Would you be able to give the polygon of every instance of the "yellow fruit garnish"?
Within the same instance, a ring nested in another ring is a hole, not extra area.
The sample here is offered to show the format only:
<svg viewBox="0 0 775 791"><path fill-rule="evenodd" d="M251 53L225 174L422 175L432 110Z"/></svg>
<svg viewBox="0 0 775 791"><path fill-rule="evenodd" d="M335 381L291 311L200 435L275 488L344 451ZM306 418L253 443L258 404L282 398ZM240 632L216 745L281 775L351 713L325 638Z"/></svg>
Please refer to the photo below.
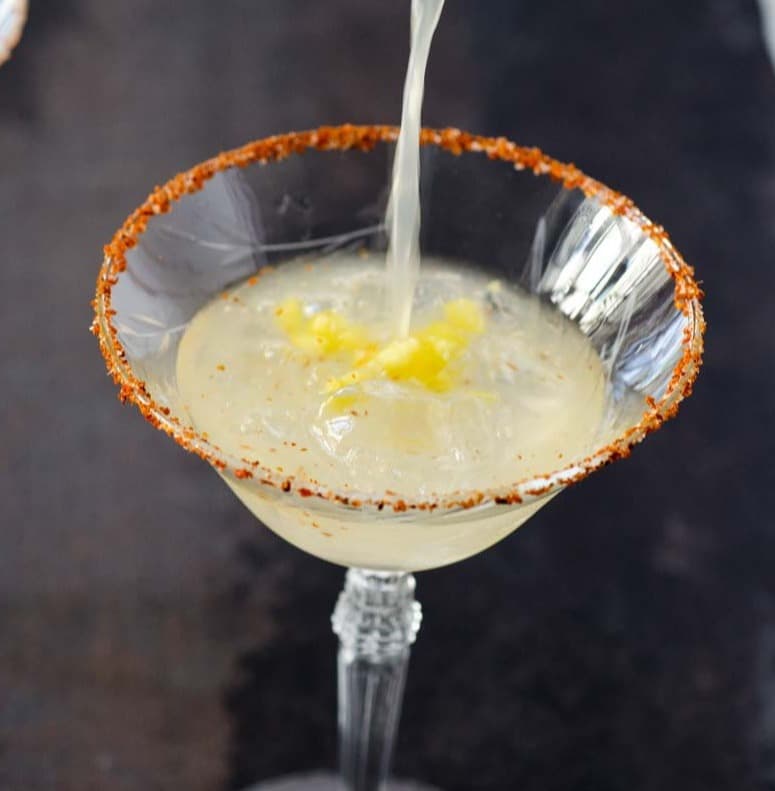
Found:
<svg viewBox="0 0 775 791"><path fill-rule="evenodd" d="M444 316L449 325L467 333L476 334L483 332L484 328L484 318L477 304L470 300L463 298L457 300L451 301L444 305Z"/></svg>
<svg viewBox="0 0 775 791"><path fill-rule="evenodd" d="M485 322L481 309L473 300L459 299L446 303L443 308L443 317L404 338L391 341L381 346L371 340L365 328L348 322L344 317L332 310L325 311L306 317L300 301L288 298L275 309L278 324L294 345L306 352L320 356L331 356L346 353L350 356L352 369L342 376L331 380L326 384L325 392L329 393L373 379L386 378L395 381L413 381L433 391L444 392L454 386L456 379L451 364L461 357L473 338L484 331ZM332 400L340 401L351 396L342 396Z"/></svg>
<svg viewBox="0 0 775 791"><path fill-rule="evenodd" d="M295 346L311 354L332 355L343 351L358 352L371 348L376 348L371 342L364 328L352 324L333 310L322 311L309 317L305 316L302 304L298 299L291 298L282 302L274 311L278 325L283 329Z"/></svg>

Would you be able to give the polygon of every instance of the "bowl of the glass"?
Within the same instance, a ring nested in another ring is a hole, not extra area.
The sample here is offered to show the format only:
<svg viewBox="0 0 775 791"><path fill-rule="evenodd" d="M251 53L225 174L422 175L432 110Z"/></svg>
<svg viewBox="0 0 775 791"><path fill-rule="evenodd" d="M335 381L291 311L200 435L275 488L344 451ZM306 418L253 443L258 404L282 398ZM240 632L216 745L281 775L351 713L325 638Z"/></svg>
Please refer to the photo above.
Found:
<svg viewBox="0 0 775 791"><path fill-rule="evenodd" d="M306 470L309 449L277 436L278 458L223 447L197 424L178 384L178 348L193 318L218 295L271 268L318 267L338 256L382 261L386 247L384 221L389 169L396 135L395 128L345 126L260 140L199 165L155 190L109 243L97 287L95 332L122 399L134 402L149 421L213 465L242 502L266 525L293 544L321 558L344 565L386 569L419 570L449 564L483 550L514 530L559 491L608 463L628 455L632 447L671 416L691 388L701 362L703 319L694 276L660 228L643 216L630 201L569 166L501 139L479 138L453 130L423 132L421 248L424 260L442 260L481 274L483 278L528 295L584 337L606 373L606 409L587 449L510 477L482 478L472 464L470 480L453 474L450 487L423 488L421 481L409 489L373 486L365 489ZM419 434L430 429L420 422L412 429Z"/></svg>

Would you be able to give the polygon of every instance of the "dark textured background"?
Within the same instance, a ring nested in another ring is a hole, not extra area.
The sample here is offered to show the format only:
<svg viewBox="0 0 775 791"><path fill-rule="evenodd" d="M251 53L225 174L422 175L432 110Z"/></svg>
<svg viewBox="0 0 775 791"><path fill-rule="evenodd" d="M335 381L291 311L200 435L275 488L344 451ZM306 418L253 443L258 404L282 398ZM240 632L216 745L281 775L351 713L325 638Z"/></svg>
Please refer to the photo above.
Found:
<svg viewBox="0 0 775 791"><path fill-rule="evenodd" d="M334 649L327 619L341 581L342 571L302 554L257 525L206 466L154 431L131 409L120 407L88 330L91 292L104 241L153 185L214 152L272 132L342 121L396 121L407 48L408 2L273 0L33 0L32 16L17 55L0 72L0 319L2 388L0 470L0 789L228 790L281 772L334 764ZM475 559L419 577L426 619L413 656L397 769L451 790L740 791L775 789L775 428L772 252L775 214L775 77L766 59L753 0L530 0L449 0L432 53L424 121L506 136L547 149L633 196L646 213L665 225L706 285L708 363L683 413L633 456L556 499L516 535Z"/></svg>

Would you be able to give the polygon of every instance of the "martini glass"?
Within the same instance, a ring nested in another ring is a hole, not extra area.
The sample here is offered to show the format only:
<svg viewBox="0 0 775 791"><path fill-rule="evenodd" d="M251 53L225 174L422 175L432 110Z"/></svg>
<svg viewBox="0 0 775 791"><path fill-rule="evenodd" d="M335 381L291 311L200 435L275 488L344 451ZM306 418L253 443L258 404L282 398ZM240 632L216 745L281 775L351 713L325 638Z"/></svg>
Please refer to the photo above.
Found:
<svg viewBox="0 0 775 791"><path fill-rule="evenodd" d="M247 507L276 533L309 553L350 568L332 620L340 642L338 663L340 758L342 786L353 791L377 791L387 783L409 655L421 618L412 572L456 562L483 550L513 531L561 490L620 457L671 416L690 391L701 362L703 324L699 290L692 273L661 228L644 217L629 199L535 149L451 130L422 130L422 254L460 262L530 291L578 326L596 349L609 373L611 404L595 450L584 458L565 460L562 467L493 489L461 491L420 501L393 491L334 490L281 472L262 461L239 459L225 454L191 424L177 387L175 362L180 339L192 317L217 294L266 267L304 258L313 266L335 252L383 255L387 244L384 223L388 177L397 128L347 125L267 138L217 156L159 186L127 220L108 246L98 280L93 328L122 401L132 401L153 425L211 464Z"/></svg>
<svg viewBox="0 0 775 791"><path fill-rule="evenodd" d="M27 15L27 0L0 0L0 65L10 57L12 51L20 39Z"/></svg>

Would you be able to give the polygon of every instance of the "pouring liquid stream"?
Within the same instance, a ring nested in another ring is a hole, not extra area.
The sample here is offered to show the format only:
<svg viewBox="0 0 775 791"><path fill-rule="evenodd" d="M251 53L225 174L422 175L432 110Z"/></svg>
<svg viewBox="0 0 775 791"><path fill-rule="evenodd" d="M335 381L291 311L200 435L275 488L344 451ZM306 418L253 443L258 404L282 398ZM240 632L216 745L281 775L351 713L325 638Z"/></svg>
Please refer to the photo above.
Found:
<svg viewBox="0 0 775 791"><path fill-rule="evenodd" d="M419 235L420 231L420 192L419 188L421 111L423 98L425 74L431 42L443 8L444 0L412 0L411 27L411 47L404 87L401 126L394 157L391 190L386 219L389 235L389 245L387 257L387 275L390 315L394 317L394 338L403 338L409 335L413 298L420 271Z"/></svg>

